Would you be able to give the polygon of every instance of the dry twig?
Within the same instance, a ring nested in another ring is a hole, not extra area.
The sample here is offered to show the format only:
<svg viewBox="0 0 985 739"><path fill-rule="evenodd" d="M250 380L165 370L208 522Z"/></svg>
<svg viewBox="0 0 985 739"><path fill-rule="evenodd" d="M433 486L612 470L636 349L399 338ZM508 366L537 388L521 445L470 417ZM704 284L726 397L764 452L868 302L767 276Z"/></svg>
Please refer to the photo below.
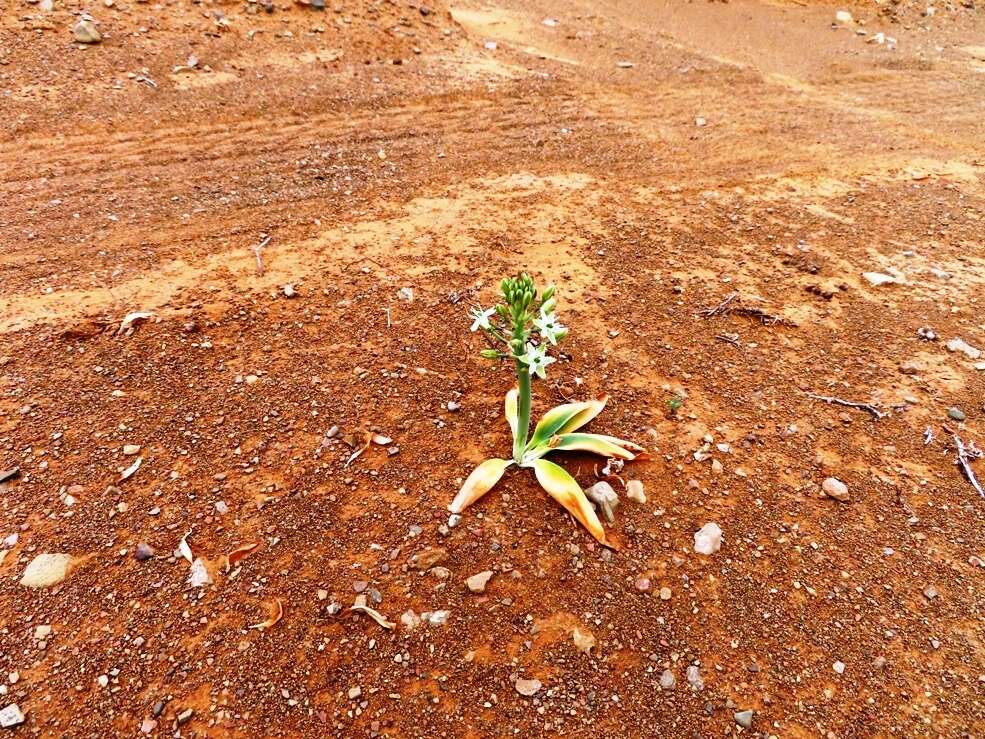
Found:
<svg viewBox="0 0 985 739"><path fill-rule="evenodd" d="M877 407L871 404L852 401L830 396L822 396L808 393L808 396L813 399L822 401L829 404L834 404L863 410L874 416L878 420L890 415L886 412L880 411Z"/></svg>
<svg viewBox="0 0 985 739"><path fill-rule="evenodd" d="M956 463L961 469L965 477L976 491L985 499L985 492L976 477L970 465L971 460L982 457L982 452L974 447L973 442L966 447L958 435L954 433L953 437L957 448L957 458Z"/></svg>
<svg viewBox="0 0 985 739"><path fill-rule="evenodd" d="M716 306L702 310L699 314L706 318L733 313L750 316L757 318L766 326L778 324L797 328L797 323L782 316L770 314L760 308L740 305L741 300L738 292L732 292Z"/></svg>
<svg viewBox="0 0 985 739"><path fill-rule="evenodd" d="M264 276L264 268L261 255L263 248L270 243L272 237L268 235L257 245L252 248L255 254L257 264L258 276Z"/></svg>

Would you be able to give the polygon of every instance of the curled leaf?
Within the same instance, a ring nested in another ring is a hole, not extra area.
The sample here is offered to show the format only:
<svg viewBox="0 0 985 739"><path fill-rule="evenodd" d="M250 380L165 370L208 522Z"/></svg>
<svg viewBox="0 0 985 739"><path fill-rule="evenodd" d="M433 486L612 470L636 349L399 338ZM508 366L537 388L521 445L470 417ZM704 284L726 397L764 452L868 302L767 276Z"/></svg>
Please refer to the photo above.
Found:
<svg viewBox="0 0 985 739"><path fill-rule="evenodd" d="M585 425L601 413L607 403L609 395L602 395L596 399L583 402L584 408L566 422L556 433L563 434L572 432Z"/></svg>
<svg viewBox="0 0 985 739"><path fill-rule="evenodd" d="M193 563L194 559L192 551L187 542L187 538L192 533L190 529L182 538L179 544L178 551L189 563Z"/></svg>
<svg viewBox="0 0 985 739"><path fill-rule="evenodd" d="M493 458L484 461L474 469L465 481L458 494L448 508L451 513L460 513L494 487L508 467L513 464L512 460Z"/></svg>
<svg viewBox="0 0 985 739"><path fill-rule="evenodd" d="M365 451L373 440L374 435L370 432L366 432L364 438L364 442L347 460L344 467L347 467Z"/></svg>
<svg viewBox="0 0 985 739"><path fill-rule="evenodd" d="M266 630L271 628L279 622L283 616L283 606L282 602L279 598L275 598L271 612L271 614L268 619L260 623L248 626L248 628L253 629Z"/></svg>
<svg viewBox="0 0 985 739"><path fill-rule="evenodd" d="M133 464L124 470L121 475L119 479L120 482L126 480L132 476L140 467L142 463L142 457L138 457L133 463Z"/></svg>
<svg viewBox="0 0 985 739"><path fill-rule="evenodd" d="M586 424L600 413L608 400L608 395L595 400L578 402L559 405L545 413L535 428L527 449L533 449L539 447L555 435L569 433Z"/></svg>
<svg viewBox="0 0 985 739"><path fill-rule="evenodd" d="M226 557L227 571L236 565L240 561L259 546L259 541L251 544L241 545L230 552Z"/></svg>
<svg viewBox="0 0 985 739"><path fill-rule="evenodd" d="M595 539L604 545L609 546L602 525L589 501L574 478L558 465L544 459L536 459L532 463L537 479L546 492L574 516L589 532Z"/></svg>
<svg viewBox="0 0 985 739"><path fill-rule="evenodd" d="M396 624L387 620L384 616L377 611L366 604L367 600L365 594L361 594L356 597L353 606L348 610L364 613L368 615L382 627L386 629L392 630Z"/></svg>
<svg viewBox="0 0 985 739"><path fill-rule="evenodd" d="M632 452L613 441L613 437L583 433L569 433L556 436L549 440L544 453L548 451L585 451L608 457L612 457L628 461L632 460L636 457Z"/></svg>
<svg viewBox="0 0 985 739"><path fill-rule="evenodd" d="M514 387L505 395L505 415L512 432L513 439L516 440L518 432L518 388Z"/></svg>

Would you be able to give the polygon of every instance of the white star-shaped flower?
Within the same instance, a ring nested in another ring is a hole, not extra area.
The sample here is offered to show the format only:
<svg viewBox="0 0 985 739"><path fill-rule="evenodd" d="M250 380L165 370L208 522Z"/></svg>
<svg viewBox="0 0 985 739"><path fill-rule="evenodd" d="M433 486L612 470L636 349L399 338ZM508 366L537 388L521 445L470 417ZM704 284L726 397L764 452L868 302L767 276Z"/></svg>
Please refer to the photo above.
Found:
<svg viewBox="0 0 985 739"><path fill-rule="evenodd" d="M491 328L490 318L495 314L495 308L491 308L484 311L477 309L473 309L471 312L471 316L474 320L470 330L474 332L480 329L486 330Z"/></svg>
<svg viewBox="0 0 985 739"><path fill-rule="evenodd" d="M526 352L516 358L521 362L527 365L529 372L531 376L535 374L542 379L546 379L546 374L545 370L548 365L557 361L556 359L547 355L545 346L538 346L528 343L526 346Z"/></svg>

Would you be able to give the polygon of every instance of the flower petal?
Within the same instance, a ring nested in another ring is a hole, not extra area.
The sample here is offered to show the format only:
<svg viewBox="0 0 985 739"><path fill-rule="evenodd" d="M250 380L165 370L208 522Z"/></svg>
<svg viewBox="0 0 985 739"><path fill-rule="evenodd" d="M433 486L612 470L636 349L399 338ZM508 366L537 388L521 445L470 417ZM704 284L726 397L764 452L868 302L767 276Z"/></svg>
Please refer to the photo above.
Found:
<svg viewBox="0 0 985 739"><path fill-rule="evenodd" d="M595 539L604 545L609 546L602 525L590 503L576 481L561 467L547 460L539 459L532 462L538 481L548 494L558 502L576 518L589 532Z"/></svg>
<svg viewBox="0 0 985 739"><path fill-rule="evenodd" d="M484 461L474 469L465 482L448 509L451 513L460 513L494 487L508 467L513 464L512 460L493 458Z"/></svg>
<svg viewBox="0 0 985 739"><path fill-rule="evenodd" d="M511 429L514 440L516 440L518 428L518 388L514 387L505 395L505 415Z"/></svg>
<svg viewBox="0 0 985 739"><path fill-rule="evenodd" d="M556 436L548 442L548 451L585 451L608 457L613 457L629 461L635 459L635 454L625 447L619 444L615 438L601 435L582 433L570 433Z"/></svg>

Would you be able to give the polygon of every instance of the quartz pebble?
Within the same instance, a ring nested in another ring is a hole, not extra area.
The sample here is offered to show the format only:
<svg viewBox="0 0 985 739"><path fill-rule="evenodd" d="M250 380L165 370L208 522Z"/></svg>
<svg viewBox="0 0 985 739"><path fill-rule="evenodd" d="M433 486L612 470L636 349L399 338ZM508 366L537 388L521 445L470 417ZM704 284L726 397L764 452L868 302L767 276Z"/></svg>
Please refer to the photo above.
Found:
<svg viewBox="0 0 985 739"><path fill-rule="evenodd" d="M25 569L20 584L25 587L36 588L47 587L59 583L68 575L73 560L71 555L62 553L44 553L36 556Z"/></svg>
<svg viewBox="0 0 985 739"><path fill-rule="evenodd" d="M483 593L485 590L489 581L492 577L494 573L492 570L487 570L476 574L466 579L466 584L469 590L474 593Z"/></svg>
<svg viewBox="0 0 985 739"><path fill-rule="evenodd" d="M646 496L644 491L644 487L642 482L638 480L630 480L626 486L626 495L629 499L642 504L646 502Z"/></svg>
<svg viewBox="0 0 985 739"><path fill-rule="evenodd" d="M713 522L708 522L701 529L694 534L694 551L699 554L710 555L720 550L722 539L722 531L718 524Z"/></svg>
<svg viewBox="0 0 985 739"><path fill-rule="evenodd" d="M0 710L0 727L5 728L10 728L21 724L25 721L25 717L17 704L10 704Z"/></svg>
<svg viewBox="0 0 985 739"><path fill-rule="evenodd" d="M847 486L841 481L833 477L825 479L822 483L822 489L825 494L832 498L842 502L847 502L850 498L849 492Z"/></svg>
<svg viewBox="0 0 985 739"><path fill-rule="evenodd" d="M520 694L527 697L531 697L537 693L542 688L542 683L536 679L525 679L521 678L516 680L514 684L516 691Z"/></svg>

